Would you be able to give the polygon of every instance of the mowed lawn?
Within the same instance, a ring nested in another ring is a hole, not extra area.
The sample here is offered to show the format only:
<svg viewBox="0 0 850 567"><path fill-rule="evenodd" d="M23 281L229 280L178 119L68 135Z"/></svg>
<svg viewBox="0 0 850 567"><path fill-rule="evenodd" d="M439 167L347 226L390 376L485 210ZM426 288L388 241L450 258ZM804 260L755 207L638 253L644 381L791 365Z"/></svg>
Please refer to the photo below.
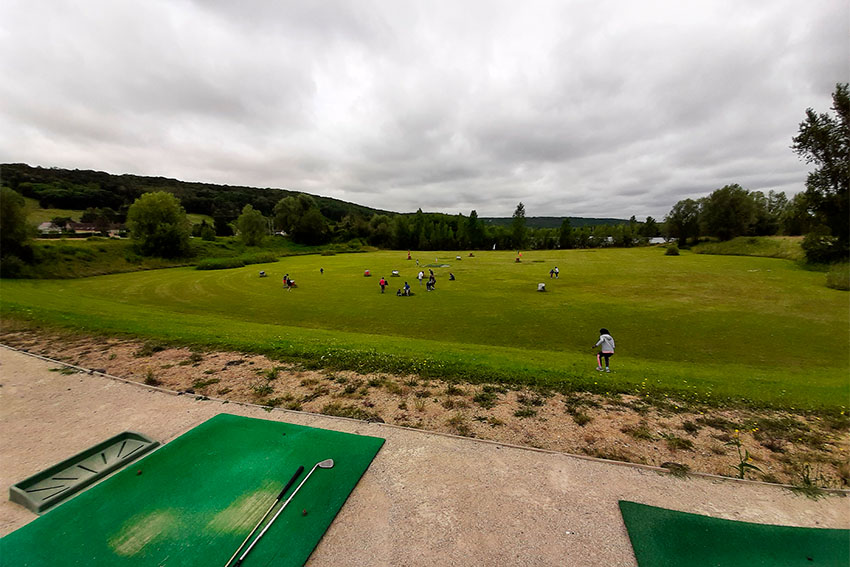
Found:
<svg viewBox="0 0 850 567"><path fill-rule="evenodd" d="M417 265L402 251L283 258L280 262L231 270L205 271L182 268L59 281L3 281L0 293L3 314L106 333L120 333L286 356L339 358L339 351L351 354L347 359L369 358L415 371L419 363L426 372L500 381L597 390L684 392L699 399L736 398L762 404L808 408L843 408L850 394L850 294L824 287L824 274L807 271L784 259L687 254L666 257L660 248L524 252L520 264L512 252L415 252L427 279L429 264L449 264L433 268L437 278L436 291L426 292L416 279ZM598 375L589 347L596 342L599 327L607 327L618 342L611 375ZM288 272L299 288L286 292L280 282ZM395 297L406 280L416 293L413 297ZM377 284L383 275L390 283L383 296ZM548 270L558 265L561 278L551 280ZM537 293L537 283L546 283L547 293Z"/></svg>

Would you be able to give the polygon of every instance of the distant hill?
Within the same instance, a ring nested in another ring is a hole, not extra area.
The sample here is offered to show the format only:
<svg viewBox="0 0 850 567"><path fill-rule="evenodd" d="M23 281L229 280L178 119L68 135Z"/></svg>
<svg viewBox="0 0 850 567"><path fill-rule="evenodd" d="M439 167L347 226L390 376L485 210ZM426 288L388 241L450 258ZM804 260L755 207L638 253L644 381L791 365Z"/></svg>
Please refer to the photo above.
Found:
<svg viewBox="0 0 850 567"><path fill-rule="evenodd" d="M267 216L271 215L275 205L281 198L298 195L303 192L282 189L224 185L196 182L187 182L169 178L110 173L88 170L35 167L20 163L0 164L0 181L25 196L37 200L42 208L79 210L108 207L123 214L132 203L145 192L166 191L178 197L187 213L206 215L232 220L236 218L247 203ZM331 221L339 222L348 214L356 214L368 219L377 214L393 215L398 213L368 207L328 197L313 195L322 214ZM616 225L629 222L622 219L568 217L573 228L600 225ZM527 217L527 226L531 228L560 228L564 217ZM512 217L482 217L480 221L493 226L510 226Z"/></svg>
<svg viewBox="0 0 850 567"><path fill-rule="evenodd" d="M127 174L117 175L98 171L35 167L24 164L0 164L0 178L2 184L38 201L43 208L84 210L90 207L97 208L109 207L117 211L125 210L145 192L166 191L178 197L187 213L236 218L246 204L250 204L265 215L271 215L275 204L282 198L297 195L302 192L281 189L223 185L195 182L188 182L162 177L152 177ZM392 214L388 212L328 197L310 195L315 199L322 214L331 221L339 221L351 212L369 218L375 214Z"/></svg>
<svg viewBox="0 0 850 567"><path fill-rule="evenodd" d="M560 228L564 219L568 219L572 228L580 228L586 226L609 225L615 225L626 224L630 221L624 219L606 218L555 217L526 217L526 226L532 228ZM482 217L479 219L489 225L502 226L510 226L513 220L513 217Z"/></svg>

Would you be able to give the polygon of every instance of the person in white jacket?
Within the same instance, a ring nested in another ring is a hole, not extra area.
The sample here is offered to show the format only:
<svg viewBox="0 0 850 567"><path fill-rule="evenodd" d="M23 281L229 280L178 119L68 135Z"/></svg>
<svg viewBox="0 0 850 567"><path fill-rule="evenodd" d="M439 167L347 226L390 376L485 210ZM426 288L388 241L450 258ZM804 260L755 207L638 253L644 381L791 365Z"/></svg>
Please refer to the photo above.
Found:
<svg viewBox="0 0 850 567"><path fill-rule="evenodd" d="M591 349L601 347L599 352L597 354L597 371L603 371L603 358L604 360L604 372L610 372L609 358L614 355L615 342L608 329L604 328L599 330L600 336L598 341Z"/></svg>

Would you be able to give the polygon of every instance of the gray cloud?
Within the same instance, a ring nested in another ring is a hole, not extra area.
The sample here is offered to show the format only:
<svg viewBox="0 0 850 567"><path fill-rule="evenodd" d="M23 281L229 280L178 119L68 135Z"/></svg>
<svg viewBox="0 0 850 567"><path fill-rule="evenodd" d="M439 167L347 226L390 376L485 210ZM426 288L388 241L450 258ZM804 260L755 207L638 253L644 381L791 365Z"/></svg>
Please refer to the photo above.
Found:
<svg viewBox="0 0 850 567"><path fill-rule="evenodd" d="M0 9L0 153L3 161L174 177L187 180L297 189L400 212L422 210L507 217L522 200L528 215L629 216L662 218L678 199L701 196L732 182L753 190L802 191L807 168L788 148L807 107L827 111L835 83L849 80L847 24L850 8L845 0L753 2L705 0L685 3L663 0L636 3L613 1L450 2L334 1L96 1L85 6L60 0L44 4L9 0Z"/></svg>

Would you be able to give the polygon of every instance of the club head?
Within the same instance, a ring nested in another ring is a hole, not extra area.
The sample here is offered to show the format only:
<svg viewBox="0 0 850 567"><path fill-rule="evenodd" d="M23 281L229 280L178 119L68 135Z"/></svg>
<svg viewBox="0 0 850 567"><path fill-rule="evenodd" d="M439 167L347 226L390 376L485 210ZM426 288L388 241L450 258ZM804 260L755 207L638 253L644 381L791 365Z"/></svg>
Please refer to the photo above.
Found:
<svg viewBox="0 0 850 567"><path fill-rule="evenodd" d="M328 469L332 468L334 465L334 461L331 459L326 459L326 460L319 462L317 465L319 468Z"/></svg>

